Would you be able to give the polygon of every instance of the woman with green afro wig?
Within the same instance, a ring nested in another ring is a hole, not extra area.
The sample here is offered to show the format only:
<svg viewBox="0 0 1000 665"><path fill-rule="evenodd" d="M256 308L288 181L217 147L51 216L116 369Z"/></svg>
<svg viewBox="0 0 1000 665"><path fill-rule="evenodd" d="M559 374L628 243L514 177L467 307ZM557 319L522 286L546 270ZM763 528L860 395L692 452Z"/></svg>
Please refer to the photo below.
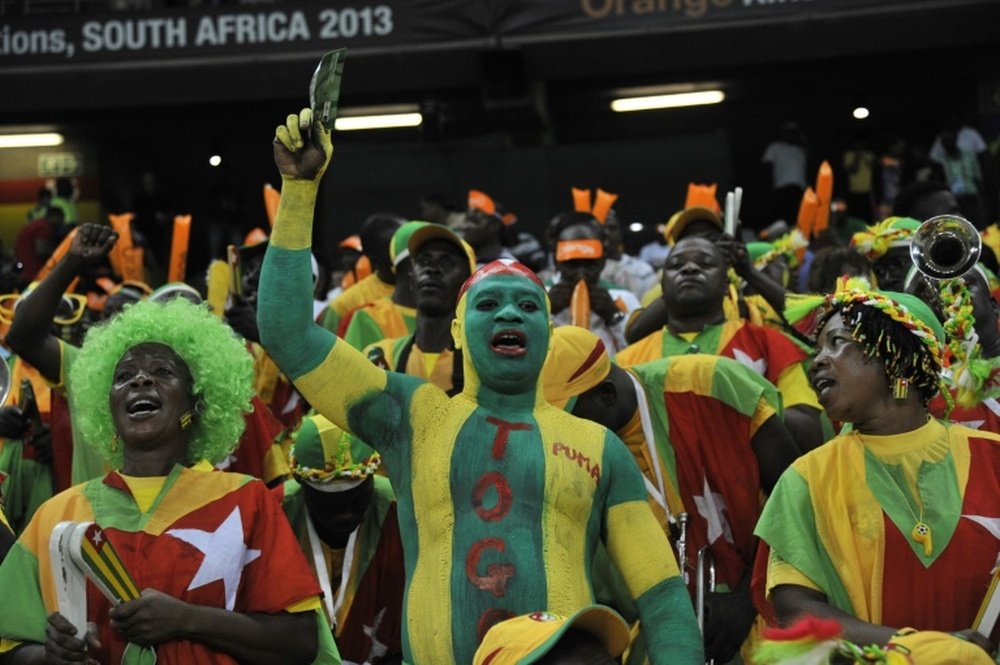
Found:
<svg viewBox="0 0 1000 665"><path fill-rule="evenodd" d="M117 365L129 349L144 343L161 344L173 350L186 365L193 382L191 388L195 403L186 460L189 465L204 459L214 464L222 460L235 449L245 424L244 413L249 411L252 394L252 359L236 336L204 307L193 305L182 298L167 303L145 302L128 307L120 316L90 331L71 370L72 394L71 406L79 418L79 434L84 442L98 448L114 469L122 469L123 451L118 439L109 402Z"/></svg>
<svg viewBox="0 0 1000 665"><path fill-rule="evenodd" d="M265 483L248 475L215 471L212 466L236 448L251 401L252 358L232 330L203 307L178 298L163 304L150 300L126 307L120 315L90 331L70 371L71 397L83 442L96 446L115 468L106 475L69 488L42 504L0 566L0 585L9 601L0 604L0 651L14 642L17 663L92 662L144 665L155 663L340 664L320 599L320 588L280 507ZM81 564L105 595L57 587L59 579L74 579L63 555L72 553L77 536L93 546L97 563ZM70 531L74 538L59 538L60 548L51 548L52 535Z"/></svg>

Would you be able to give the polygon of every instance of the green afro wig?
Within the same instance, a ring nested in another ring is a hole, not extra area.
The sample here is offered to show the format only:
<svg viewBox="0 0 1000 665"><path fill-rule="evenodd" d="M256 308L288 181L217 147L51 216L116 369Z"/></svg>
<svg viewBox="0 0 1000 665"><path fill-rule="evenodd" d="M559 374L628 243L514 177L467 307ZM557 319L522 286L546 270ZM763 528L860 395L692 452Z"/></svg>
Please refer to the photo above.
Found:
<svg viewBox="0 0 1000 665"><path fill-rule="evenodd" d="M69 378L71 406L78 420L79 432L84 442L97 448L114 469L121 469L124 453L113 443L115 432L109 401L115 367L128 350L141 343L159 343L169 347L185 362L193 379L193 394L200 397L201 407L192 429L187 455L188 464L204 459L217 464L235 449L245 426L244 413L251 410L253 361L240 340L204 306L198 306L179 298L163 304L147 301L128 306L115 318L90 330L76 360L72 365Z"/></svg>

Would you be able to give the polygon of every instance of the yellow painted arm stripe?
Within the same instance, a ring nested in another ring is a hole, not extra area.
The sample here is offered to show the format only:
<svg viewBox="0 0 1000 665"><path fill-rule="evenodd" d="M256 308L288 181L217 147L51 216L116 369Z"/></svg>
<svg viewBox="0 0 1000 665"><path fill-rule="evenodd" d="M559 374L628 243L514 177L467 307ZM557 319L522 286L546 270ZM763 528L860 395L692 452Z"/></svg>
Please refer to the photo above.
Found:
<svg viewBox="0 0 1000 665"><path fill-rule="evenodd" d="M679 575L677 563L668 541L645 500L625 502L610 508L608 512L607 537L607 550L624 577L632 598L638 598L649 589L666 579Z"/></svg>
<svg viewBox="0 0 1000 665"><path fill-rule="evenodd" d="M280 202L270 241L276 245L291 250L311 248L313 218L318 182L283 179Z"/></svg>
<svg viewBox="0 0 1000 665"><path fill-rule="evenodd" d="M317 411L339 427L350 432L347 421L348 410L367 396L384 390L387 382L386 373L372 364L358 351L342 340L337 340L324 360L317 366L295 380L295 386Z"/></svg>

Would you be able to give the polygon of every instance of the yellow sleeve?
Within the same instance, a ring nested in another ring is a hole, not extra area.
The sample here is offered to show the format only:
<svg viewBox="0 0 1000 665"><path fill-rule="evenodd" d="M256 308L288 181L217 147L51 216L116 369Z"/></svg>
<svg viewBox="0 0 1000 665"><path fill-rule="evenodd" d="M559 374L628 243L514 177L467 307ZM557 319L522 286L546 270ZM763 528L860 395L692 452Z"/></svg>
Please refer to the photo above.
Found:
<svg viewBox="0 0 1000 665"><path fill-rule="evenodd" d="M796 363L786 368L778 378L777 386L782 396L782 401L785 408L800 405L812 406L818 410L822 410L815 393L810 384L804 370L802 363Z"/></svg>
<svg viewBox="0 0 1000 665"><path fill-rule="evenodd" d="M757 407L751 418L750 427L750 434L751 438L756 434L758 429L769 419L778 413L763 394L758 400Z"/></svg>
<svg viewBox="0 0 1000 665"><path fill-rule="evenodd" d="M770 599L772 589L779 585L796 585L822 592L818 585L776 554L772 549L769 554L767 571L766 596Z"/></svg>
<svg viewBox="0 0 1000 665"><path fill-rule="evenodd" d="M0 638L0 654L6 653L15 649L23 644L23 642L12 640L5 638Z"/></svg>
<svg viewBox="0 0 1000 665"><path fill-rule="evenodd" d="M299 613L309 611L320 610L322 607L321 600L319 595L314 595L297 602L285 608L285 611L291 613Z"/></svg>

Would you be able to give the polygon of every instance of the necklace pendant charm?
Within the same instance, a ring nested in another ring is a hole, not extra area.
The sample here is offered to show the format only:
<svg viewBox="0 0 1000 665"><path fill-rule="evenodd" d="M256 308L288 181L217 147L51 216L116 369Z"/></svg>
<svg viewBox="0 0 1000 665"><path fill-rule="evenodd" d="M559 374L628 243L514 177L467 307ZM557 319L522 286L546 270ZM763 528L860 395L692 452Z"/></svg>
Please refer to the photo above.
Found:
<svg viewBox="0 0 1000 665"><path fill-rule="evenodd" d="M925 556L931 556L933 549L932 536L930 526L921 521L917 521L910 535L914 541L923 545Z"/></svg>

